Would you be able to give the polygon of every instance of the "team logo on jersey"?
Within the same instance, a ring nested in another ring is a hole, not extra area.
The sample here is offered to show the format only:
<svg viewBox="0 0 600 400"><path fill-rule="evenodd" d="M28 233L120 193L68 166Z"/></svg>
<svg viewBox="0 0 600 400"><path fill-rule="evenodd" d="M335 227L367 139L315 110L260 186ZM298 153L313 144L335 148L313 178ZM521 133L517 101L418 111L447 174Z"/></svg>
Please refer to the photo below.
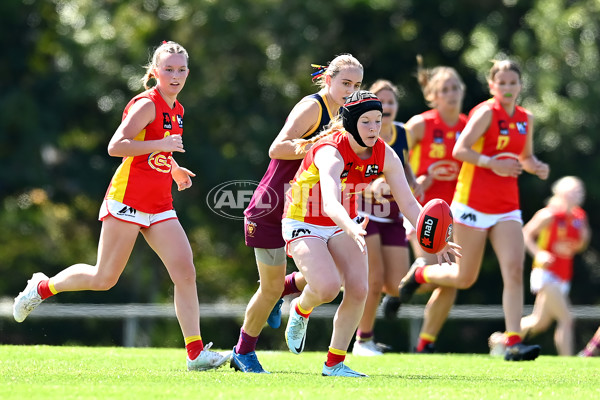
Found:
<svg viewBox="0 0 600 400"><path fill-rule="evenodd" d="M169 113L163 113L163 128L166 129L172 129L172 125L171 120Z"/></svg>
<svg viewBox="0 0 600 400"><path fill-rule="evenodd" d="M248 220L246 220L246 232L249 237L254 237L257 227L257 224Z"/></svg>
<svg viewBox="0 0 600 400"><path fill-rule="evenodd" d="M158 152L153 152L148 157L148 165L153 169L159 172L164 173L171 173L171 163L172 157L164 153Z"/></svg>
<svg viewBox="0 0 600 400"><path fill-rule="evenodd" d="M355 168L355 169L361 171L361 173L364 169L364 165L357 165Z"/></svg>
<svg viewBox="0 0 600 400"><path fill-rule="evenodd" d="M181 115L178 114L177 113L176 118L179 128L183 128L183 119Z"/></svg>
<svg viewBox="0 0 600 400"><path fill-rule="evenodd" d="M433 142L436 143L443 143L444 141L444 134L442 130L440 129L434 129L433 132Z"/></svg>
<svg viewBox="0 0 600 400"><path fill-rule="evenodd" d="M365 177L368 177L374 175L379 175L379 165L377 164L371 164L367 166L365 174Z"/></svg>
<svg viewBox="0 0 600 400"><path fill-rule="evenodd" d="M449 181L456 180L458 176L460 170L460 166L456 161L452 160L440 160L433 163L428 167L427 172L433 179L441 181Z"/></svg>
<svg viewBox="0 0 600 400"><path fill-rule="evenodd" d="M498 121L498 125L499 133L502 135L508 135L509 133L509 128L506 121L504 120L500 120Z"/></svg>
<svg viewBox="0 0 600 400"><path fill-rule="evenodd" d="M520 135L521 134L527 134L527 122L516 122L516 127Z"/></svg>
<svg viewBox="0 0 600 400"><path fill-rule="evenodd" d="M340 176L340 178L346 178L348 175L351 168L353 164L354 163L350 162L346 164L346 168L345 168Z"/></svg>

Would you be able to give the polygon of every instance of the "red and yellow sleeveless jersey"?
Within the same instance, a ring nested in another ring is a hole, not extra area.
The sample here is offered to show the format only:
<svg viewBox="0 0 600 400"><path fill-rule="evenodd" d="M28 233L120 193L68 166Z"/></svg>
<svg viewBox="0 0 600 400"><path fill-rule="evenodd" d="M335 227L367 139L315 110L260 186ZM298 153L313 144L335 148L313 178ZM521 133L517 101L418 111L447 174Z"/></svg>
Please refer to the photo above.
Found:
<svg viewBox="0 0 600 400"><path fill-rule="evenodd" d="M342 191L340 200L351 218L356 218L357 212L356 195L364 190L367 185L378 177L383 170L385 157L385 143L380 137L372 149L372 155L366 160L360 159L350 145L347 131L339 131L318 141L307 153L286 194L286 203L283 216L319 226L333 226L337 224L325 214L322 207L322 199L320 189L320 177L318 168L314 165L314 158L316 151L325 146L332 146L336 148L343 158L345 166L340 178Z"/></svg>
<svg viewBox="0 0 600 400"><path fill-rule="evenodd" d="M587 216L584 210L577 206L569 212L560 211L550 206L546 207L553 216L552 221L539 234L537 240L537 244L540 250L545 250L554 255L555 260L547 269L563 280L570 281L573 275L573 259L575 251L582 239L582 230L586 223ZM533 268L541 267L534 262Z"/></svg>
<svg viewBox="0 0 600 400"><path fill-rule="evenodd" d="M490 169L464 162L461 168L453 201L466 205L480 212L491 214L498 214L505 213L520 209L517 177L501 176ZM470 118L479 107L489 107L492 111L492 118L488 129L471 148L484 155L499 158L507 157L512 158L518 158L525 146L528 133L528 116L524 108L517 106L512 116L508 115L500 103L493 98L476 106L470 113Z"/></svg>
<svg viewBox="0 0 600 400"><path fill-rule="evenodd" d="M433 109L420 114L424 118L425 128L423 139L410 150L410 164L417 177L425 174L433 176L434 181L425 193L423 204L434 198L440 198L450 204L455 188L459 171L462 163L452 157L452 152L457 139L466 124L467 118L465 114L460 114L458 123L451 127L444 122L437 110Z"/></svg>
<svg viewBox="0 0 600 400"><path fill-rule="evenodd" d="M115 172L108 189L105 198L116 200L140 211L155 214L173 209L171 192L172 184L171 168L172 152L155 152L150 154L124 157L121 164ZM154 103L156 111L154 120L141 131L134 139L139 141L152 140L158 140L170 135L181 135L183 130L183 118L184 110L181 104L177 101L172 109L166 102L155 87L134 97L127 105L123 113L122 120L126 117L132 105L137 101L143 98L148 98Z"/></svg>

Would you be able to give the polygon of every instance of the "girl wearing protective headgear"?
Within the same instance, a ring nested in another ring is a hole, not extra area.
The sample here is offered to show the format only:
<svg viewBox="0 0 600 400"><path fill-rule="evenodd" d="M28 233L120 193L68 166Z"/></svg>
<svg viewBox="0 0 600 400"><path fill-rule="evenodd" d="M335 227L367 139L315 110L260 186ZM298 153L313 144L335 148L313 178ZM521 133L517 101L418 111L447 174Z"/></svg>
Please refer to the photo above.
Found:
<svg viewBox="0 0 600 400"><path fill-rule="evenodd" d="M358 216L356 205L356 195L381 174L385 174L392 193L404 215L415 225L421 208L412 194L405 177L402 164L398 156L379 136L381 127L382 105L375 95L366 91L357 91L349 97L343 107L340 118L336 118L306 155L286 195L286 203L282 225L288 255L292 256L307 283L301 295L290 304L290 315L286 329L286 342L291 352L298 354L304 349L308 319L313 309L336 298L343 284L344 288L343 298L337 310L327 359L321 371L324 376L362 377L366 376L347 367L344 363L346 353L363 311L368 288L368 271L365 240L365 228L369 219ZM449 260L450 255L460 256L458 246L450 242L438 255L442 259Z"/></svg>
<svg viewBox="0 0 600 400"><path fill-rule="evenodd" d="M287 261L284 248L285 243L281 235L281 216L283 212L285 187L294 176L304 156L311 145L308 141L320 133L338 113L346 98L353 92L359 89L363 78L363 67L351 54L342 54L333 59L327 66L317 66L312 78L320 88L319 92L305 97L296 104L290 113L283 127L271 145L269 151L271 159L268 168L244 213L245 217L245 237L246 245L253 247L260 280L260 286L248 304L237 344L234 348L230 366L238 371L250 373L266 373L255 354L257 341L265 323L274 328L279 328L281 321L281 306L285 295L299 292L304 286L304 280L301 274L292 273L286 277Z"/></svg>

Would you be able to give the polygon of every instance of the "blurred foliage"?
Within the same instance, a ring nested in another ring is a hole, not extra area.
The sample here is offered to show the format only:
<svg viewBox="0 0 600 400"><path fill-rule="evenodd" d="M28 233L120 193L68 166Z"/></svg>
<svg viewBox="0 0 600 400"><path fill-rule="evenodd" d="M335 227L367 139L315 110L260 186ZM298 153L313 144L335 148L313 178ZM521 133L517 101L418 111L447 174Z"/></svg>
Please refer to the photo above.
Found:
<svg viewBox="0 0 600 400"><path fill-rule="evenodd" d="M598 39L600 32L600 3L595 0L570 1L564 0L439 0L334 0L316 3L302 0L133 0L7 0L0 3L0 30L5 48L0 65L0 157L4 164L0 179L0 296L15 296L35 270L51 275L76 262L94 263L100 227L96 214L106 187L120 160L108 157L106 147L128 100L141 90L140 79L153 48L163 40L174 40L185 46L190 55L190 77L179 99L186 108L184 141L187 152L175 156L179 163L197 173L192 189L174 194L177 212L194 248L201 302L229 300L247 301L258 284L253 252L244 245L242 222L218 217L206 206L205 195L217 184L234 179L259 180L268 164L267 150L294 104L303 96L317 91L310 79L310 63L325 63L339 53L352 53L365 65L365 86L379 78L391 79L401 90L399 120L404 120L427 109L415 77L417 54L422 54L427 66L446 64L456 67L467 85L465 112L488 96L485 79L493 58L514 57L523 67L524 89L520 102L536 114L535 148L539 157L552 165L551 177L546 183L528 175L521 178L523 218L528 220L550 194L550 183L565 174L579 175L587 183L588 197L586 205L595 234L590 249L578 260L573 293L574 303L598 303L597 288L600 277L597 256L600 186L595 185L600 163L594 162L598 151L598 114L595 107L600 102ZM54 301L146 302L170 300L173 287L159 260L141 239L118 285L108 293L68 293ZM501 296L500 273L491 249L487 253L480 279L473 289L460 294L459 302L500 303Z"/></svg>

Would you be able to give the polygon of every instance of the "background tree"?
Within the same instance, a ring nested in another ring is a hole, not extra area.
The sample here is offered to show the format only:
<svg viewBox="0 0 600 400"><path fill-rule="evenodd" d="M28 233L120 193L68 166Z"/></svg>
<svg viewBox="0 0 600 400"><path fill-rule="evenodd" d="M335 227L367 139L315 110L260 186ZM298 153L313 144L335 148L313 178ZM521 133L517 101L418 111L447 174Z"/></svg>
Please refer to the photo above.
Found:
<svg viewBox="0 0 600 400"><path fill-rule="evenodd" d="M205 195L216 185L234 179L259 181L268 163L267 149L297 99L316 90L310 79L310 63L325 63L339 53L352 52L365 66L365 86L379 78L391 79L401 90L399 119L406 119L427 109L415 77L417 53L423 55L426 66L445 64L456 68L467 83L465 111L489 96L485 79L493 58L514 57L524 69L524 88L520 103L533 111L536 117L535 151L552 166L551 177L546 183L525 175L520 180L524 219L528 219L550 193L550 183L563 175L578 175L585 181L589 195L585 205L593 230L600 222L597 207L600 188L595 183L600 167L596 160L598 144L599 60L600 8L596 0L506 0L502 2L474 0L333 0L319 3L302 0L224 0L220 1L164 0L99 1L87 0L11 0L0 2L0 33L4 43L0 74L0 157L3 163L0 177L0 297L14 298L34 271L55 273L76 261L95 261L100 225L96 214L106 187L120 160L109 157L105 150L128 100L141 89L140 79L152 48L164 40L176 40L190 51L190 76L180 99L186 108L184 140L187 152L175 156L180 163L198 174L190 191L174 194L175 206L194 248L201 301L246 301L257 286L253 252L244 245L242 221L221 218L208 208ZM141 244L112 293L63 294L57 302L142 302L169 301L171 285L156 256ZM600 236L594 234L590 248L576 264L573 298L575 303L597 303L600 274L597 251ZM500 303L501 288L498 282L497 263L489 251L478 283L470 291L460 292L459 303Z"/></svg>

